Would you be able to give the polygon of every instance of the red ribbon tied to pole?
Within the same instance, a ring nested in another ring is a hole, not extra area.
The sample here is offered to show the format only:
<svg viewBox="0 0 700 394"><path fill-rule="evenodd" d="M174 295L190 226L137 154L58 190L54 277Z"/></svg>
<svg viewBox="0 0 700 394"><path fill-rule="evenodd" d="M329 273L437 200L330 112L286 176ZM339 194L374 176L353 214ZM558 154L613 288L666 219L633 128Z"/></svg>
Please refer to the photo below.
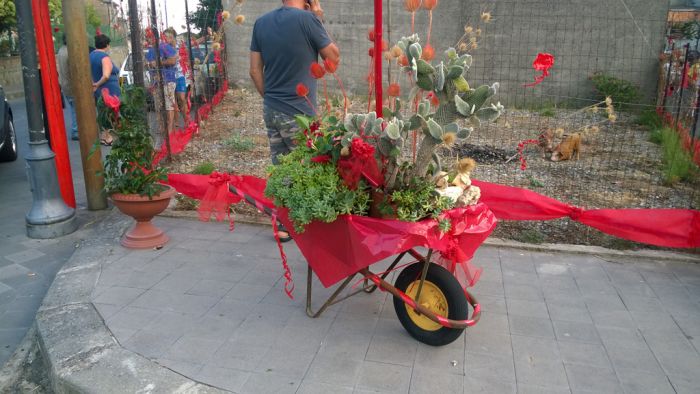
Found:
<svg viewBox="0 0 700 394"><path fill-rule="evenodd" d="M523 86L530 87L535 86L543 82L545 78L549 76L549 69L554 65L555 61L555 57L548 53L539 53L533 63L533 67L536 71L540 71L543 73L536 77L534 82Z"/></svg>

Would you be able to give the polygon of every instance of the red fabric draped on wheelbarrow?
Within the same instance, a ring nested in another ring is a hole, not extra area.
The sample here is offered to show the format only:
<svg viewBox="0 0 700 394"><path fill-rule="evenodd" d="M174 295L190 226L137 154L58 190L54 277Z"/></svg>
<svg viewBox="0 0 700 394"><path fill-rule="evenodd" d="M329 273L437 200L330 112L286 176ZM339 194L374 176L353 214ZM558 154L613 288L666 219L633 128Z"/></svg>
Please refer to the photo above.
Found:
<svg viewBox="0 0 700 394"><path fill-rule="evenodd" d="M416 223L349 215L339 216L335 222L330 223L314 222L308 225L303 234L297 234L288 218L286 209L279 209L279 218L292 233L294 239L300 250L324 286L328 287L366 267L381 260L415 247L429 247L446 254L453 254L455 245L459 247L461 262L471 259L475 251L491 233L495 226L497 220L485 204L480 204L466 208L460 208L449 211L453 217L461 217L463 223L458 234L446 235L441 233L436 220L424 220Z"/></svg>
<svg viewBox="0 0 700 394"><path fill-rule="evenodd" d="M497 218L505 220L548 220L567 217L611 235L637 242L664 247L681 248L700 248L700 211L687 209L595 209L587 210L569 205L529 190L474 180L473 184L481 188L481 201L489 206Z"/></svg>

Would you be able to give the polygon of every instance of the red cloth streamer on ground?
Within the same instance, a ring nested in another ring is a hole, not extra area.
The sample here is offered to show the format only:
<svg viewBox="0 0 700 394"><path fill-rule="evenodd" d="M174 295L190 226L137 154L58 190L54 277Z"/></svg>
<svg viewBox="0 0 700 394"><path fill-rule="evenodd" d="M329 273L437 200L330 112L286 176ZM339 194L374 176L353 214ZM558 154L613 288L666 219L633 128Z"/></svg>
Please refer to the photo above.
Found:
<svg viewBox="0 0 700 394"><path fill-rule="evenodd" d="M543 73L541 75L536 77L534 82L523 86L527 87L532 87L537 85L544 81L545 78L549 76L549 70L554 64L555 60L554 56L548 53L539 53L533 63L533 67L536 71L540 71Z"/></svg>
<svg viewBox="0 0 700 394"><path fill-rule="evenodd" d="M664 247L679 248L700 248L700 211L687 209L595 209L587 210L567 204L528 190L474 180L473 184L481 189L481 201L489 206L498 219L509 220L549 220L567 217L611 235L637 242Z"/></svg>

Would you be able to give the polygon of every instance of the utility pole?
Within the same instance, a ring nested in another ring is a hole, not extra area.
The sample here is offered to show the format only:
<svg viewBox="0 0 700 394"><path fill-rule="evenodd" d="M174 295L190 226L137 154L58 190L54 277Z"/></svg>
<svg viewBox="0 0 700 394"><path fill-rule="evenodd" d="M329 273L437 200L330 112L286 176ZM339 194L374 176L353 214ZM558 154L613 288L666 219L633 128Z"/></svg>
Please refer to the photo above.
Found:
<svg viewBox="0 0 700 394"><path fill-rule="evenodd" d="M28 166L28 173L33 199L32 208L25 218L27 235L31 238L46 239L60 237L74 232L78 226L74 209L66 205L62 199L57 179L57 173L54 160L55 154L50 150L43 127L42 112L41 87L39 79L38 61L31 2L24 0L15 0L21 56L29 132L29 152L26 158Z"/></svg>
<svg viewBox="0 0 700 394"><path fill-rule="evenodd" d="M91 70L88 58L89 50L86 34L86 24L83 0L63 0L62 7L64 18L71 21L65 24L65 31L69 56L69 70L78 124L80 150L87 197L88 209L93 210L107 209L107 200L103 191L104 185L104 178L97 175L98 171L102 171L103 167L100 148L98 143L98 128L95 114L96 110L90 73L84 70ZM94 154L90 154L91 149L96 146Z"/></svg>
<svg viewBox="0 0 700 394"><path fill-rule="evenodd" d="M134 84L139 87L145 88L144 75L143 55L141 35L139 20L137 0L128 0L129 12L129 25L130 29L131 51L132 51L131 56Z"/></svg>
<svg viewBox="0 0 700 394"><path fill-rule="evenodd" d="M156 108L156 111L160 110L162 115L161 120L162 123L160 128L166 145L167 153L167 161L171 162L171 149L169 131L167 126L168 122L168 116L165 101L165 84L163 76L163 69L160 51L160 33L158 29L156 13L156 7L155 0L151 0L151 13L150 15L151 29L154 35L155 40L153 48L155 55L157 70L157 76L158 88L156 94L158 94L160 99L160 109Z"/></svg>

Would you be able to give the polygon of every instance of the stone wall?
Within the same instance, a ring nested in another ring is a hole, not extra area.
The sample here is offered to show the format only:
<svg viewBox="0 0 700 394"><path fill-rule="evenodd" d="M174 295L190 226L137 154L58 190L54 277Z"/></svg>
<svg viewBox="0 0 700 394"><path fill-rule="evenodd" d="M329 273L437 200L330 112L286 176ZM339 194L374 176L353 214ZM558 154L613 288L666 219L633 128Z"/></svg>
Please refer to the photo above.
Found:
<svg viewBox="0 0 700 394"><path fill-rule="evenodd" d="M465 24L477 25L481 11L492 10L493 22L483 26L484 38L473 53L475 62L468 79L472 83L499 81L503 85L498 99L510 105L524 105L545 101L559 102L569 98L589 98L593 93L589 77L598 70L635 82L651 102L656 86L657 58L663 46L668 1L626 0L622 2L603 0L500 0L496 2L478 2L455 0L443 0L435 11L432 42L438 56L461 37ZM341 49L342 59L340 73L350 91L366 95L367 85L366 78L369 65L367 31L373 24L373 0L338 0L322 2L326 17L326 27ZM262 0L244 3L245 24L241 26L229 24L227 28L228 71L230 80L249 84L248 71L249 44L254 21L260 15L281 5L279 0ZM393 43L410 30L410 15L403 8L403 0L384 1L386 31ZM524 88L523 84L531 82L536 74L531 63L539 51L553 53L557 60L547 83L535 88ZM416 29L424 38L427 25L427 13L421 10L416 17ZM224 8L233 9L234 0L224 0ZM391 24L389 24L389 5L391 9Z"/></svg>
<svg viewBox="0 0 700 394"><path fill-rule="evenodd" d="M0 57L0 83L3 87L8 99L14 99L23 96L23 83L20 58L19 56L10 56L6 57Z"/></svg>

